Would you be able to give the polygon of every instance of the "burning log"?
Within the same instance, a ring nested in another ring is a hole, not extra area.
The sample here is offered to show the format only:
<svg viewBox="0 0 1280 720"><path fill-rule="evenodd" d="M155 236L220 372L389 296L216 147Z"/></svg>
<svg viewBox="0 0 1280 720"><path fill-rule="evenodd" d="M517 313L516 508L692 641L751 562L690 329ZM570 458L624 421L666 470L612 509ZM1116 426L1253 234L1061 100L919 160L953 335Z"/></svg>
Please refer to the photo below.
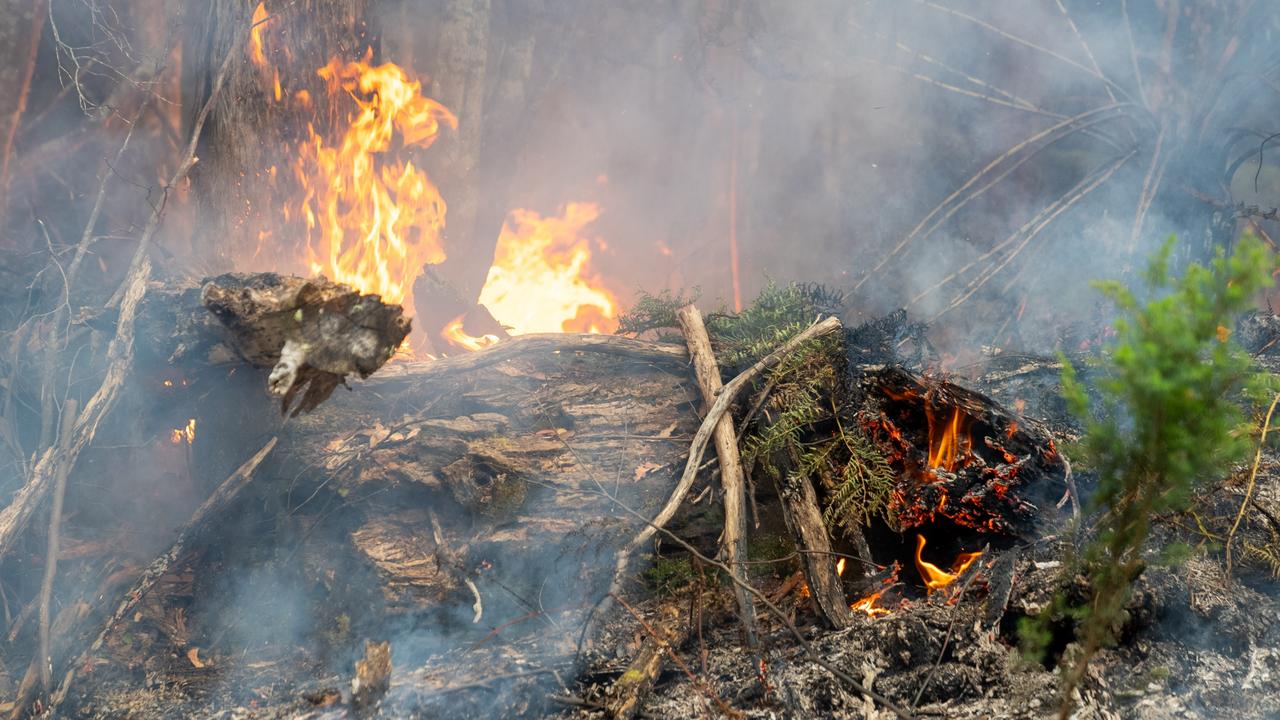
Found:
<svg viewBox="0 0 1280 720"><path fill-rule="evenodd" d="M870 431L896 453L890 460L900 469L899 481L893 491L892 512L903 531L945 520L974 533L1027 540L1036 538L1038 529L1059 519L1053 509L1064 488L1068 470L1047 429L1035 421L1015 415L984 395L947 382L916 375L895 366L866 373L862 384L879 407L879 415L868 422Z"/></svg>

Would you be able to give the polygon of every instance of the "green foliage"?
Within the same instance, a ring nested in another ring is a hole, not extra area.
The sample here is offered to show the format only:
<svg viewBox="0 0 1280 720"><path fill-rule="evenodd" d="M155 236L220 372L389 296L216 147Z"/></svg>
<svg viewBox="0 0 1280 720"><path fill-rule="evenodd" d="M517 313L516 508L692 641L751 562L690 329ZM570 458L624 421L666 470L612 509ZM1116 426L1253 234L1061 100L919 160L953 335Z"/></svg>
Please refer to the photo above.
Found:
<svg viewBox="0 0 1280 720"><path fill-rule="evenodd" d="M674 293L666 289L657 295L640 292L634 306L619 316L619 334L637 334L653 330L668 329L678 327L677 312L683 307L696 301L700 293L696 288L687 296L683 293Z"/></svg>
<svg viewBox="0 0 1280 720"><path fill-rule="evenodd" d="M648 583L657 593L668 596L676 594L680 590L692 584L696 578L696 573L690 560L686 555L672 558L659 557L651 567L646 571L645 576Z"/></svg>
<svg viewBox="0 0 1280 720"><path fill-rule="evenodd" d="M1209 268L1192 264L1181 278L1171 278L1168 270L1173 238L1154 257L1143 276L1148 290L1143 301L1118 281L1095 284L1121 311L1110 352L1097 361L1099 401L1094 405L1071 365L1064 359L1063 394L1072 412L1084 422L1086 430L1079 448L1082 458L1099 476L1093 502L1100 513L1096 539L1084 549L1082 559L1093 590L1079 633L1084 653L1068 677L1068 692L1077 683L1094 651L1110 640L1114 627L1121 621L1131 584L1143 567L1141 551L1149 535L1151 519L1157 514L1187 509L1193 492L1201 482L1218 477L1246 451L1248 435L1240 405L1243 391L1265 387L1268 379L1255 377L1248 354L1229 338L1235 315L1247 309L1258 292L1268 285L1277 259L1257 240L1246 236L1229 257L1220 252Z"/></svg>

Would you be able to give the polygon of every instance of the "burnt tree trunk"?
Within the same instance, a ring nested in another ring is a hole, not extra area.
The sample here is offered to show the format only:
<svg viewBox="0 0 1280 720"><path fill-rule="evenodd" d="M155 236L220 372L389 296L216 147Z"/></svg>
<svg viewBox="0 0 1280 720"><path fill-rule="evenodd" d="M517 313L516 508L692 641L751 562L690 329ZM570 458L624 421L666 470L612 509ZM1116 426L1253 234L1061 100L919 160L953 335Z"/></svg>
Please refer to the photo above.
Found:
<svg viewBox="0 0 1280 720"><path fill-rule="evenodd" d="M309 123L322 135L344 116L340 97L330 97L317 71L333 57L356 59L370 42L362 33L367 0L306 0L302 2L268 1L264 4L269 18L259 26L265 67L254 62L254 49L247 41L256 0L211 0L207 6L191 10L182 85L191 95L182 99L190 118L205 102L213 73L229 48L238 42L244 49L234 61L226 84L207 124L198 155L202 158L191 174L205 235L201 260L211 269L232 270L235 259L254 257L260 242L259 232L279 227L279 212L294 188L290 168ZM289 248L284 238L271 238L283 258L301 258L299 248ZM310 97L309 103L289 102L304 90ZM276 78L281 84L281 99L275 99ZM302 271L282 263L275 269Z"/></svg>

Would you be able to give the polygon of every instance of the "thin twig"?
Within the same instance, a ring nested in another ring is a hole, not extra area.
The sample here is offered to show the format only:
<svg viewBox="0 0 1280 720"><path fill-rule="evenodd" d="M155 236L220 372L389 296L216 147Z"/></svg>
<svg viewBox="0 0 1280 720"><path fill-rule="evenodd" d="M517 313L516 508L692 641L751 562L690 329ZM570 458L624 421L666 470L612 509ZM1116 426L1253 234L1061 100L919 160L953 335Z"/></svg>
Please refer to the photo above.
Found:
<svg viewBox="0 0 1280 720"><path fill-rule="evenodd" d="M951 302L949 306L930 319L930 323L960 306L1010 263L1024 248L1061 214L1068 210L1107 181L1136 154L1136 150L1118 159L1098 173L1084 179L1067 193L1045 209L1035 218L1013 235L1010 240L1022 234L1022 241L997 263L971 282L962 293ZM1027 229L1035 220L1040 220L1034 227Z"/></svg>
<svg viewBox="0 0 1280 720"><path fill-rule="evenodd" d="M871 277L879 277L879 271L916 239L927 237L969 203L980 197L1019 167L1056 142L1084 129L1119 117L1132 106L1127 104L1111 104L1081 113L1038 132L1010 147L988 163L936 206L873 267L854 284L854 292Z"/></svg>
<svg viewBox="0 0 1280 720"><path fill-rule="evenodd" d="M1167 127L1163 122L1156 138L1149 168L1144 177L1143 185L1131 231L1128 253L1130 256L1136 251L1146 215L1161 184L1166 164L1164 145Z"/></svg>
<svg viewBox="0 0 1280 720"><path fill-rule="evenodd" d="M1225 542L1226 572L1229 579L1233 563L1232 542L1251 502L1263 450L1273 414L1280 401L1280 392L1273 399L1265 415L1255 456L1246 487L1245 497L1230 529L1227 534Z"/></svg>

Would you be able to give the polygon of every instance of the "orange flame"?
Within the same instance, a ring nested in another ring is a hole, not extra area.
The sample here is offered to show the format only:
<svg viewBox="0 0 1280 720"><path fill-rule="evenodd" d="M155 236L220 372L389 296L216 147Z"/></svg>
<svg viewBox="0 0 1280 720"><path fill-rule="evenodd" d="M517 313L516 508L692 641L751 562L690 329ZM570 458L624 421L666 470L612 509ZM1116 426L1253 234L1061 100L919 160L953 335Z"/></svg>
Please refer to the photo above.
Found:
<svg viewBox="0 0 1280 720"><path fill-rule="evenodd" d="M268 15L265 6L265 2L260 2L255 9L251 18L250 41L250 56L254 65L260 68L266 68L268 64L264 48L264 43L262 33Z"/></svg>
<svg viewBox="0 0 1280 720"><path fill-rule="evenodd" d="M170 442L175 445L180 444L185 440L188 445L193 444L196 432L196 420L193 418L188 420L187 424L182 428L175 428L170 430Z"/></svg>
<svg viewBox="0 0 1280 720"><path fill-rule="evenodd" d="M591 243L582 233L599 215L599 207L591 203L569 203L560 216L544 217L533 211L521 209L512 211L498 241L494 259L479 300L501 324L509 327L512 334L543 332L611 332L616 329L617 300L588 270L591 254Z"/></svg>
<svg viewBox="0 0 1280 720"><path fill-rule="evenodd" d="M929 445L928 468L954 471L959 453L967 451L968 437L961 435L964 415L958 408L954 408L950 420L945 423L945 427L939 428L933 411L927 402L925 406L929 433Z"/></svg>
<svg viewBox="0 0 1280 720"><path fill-rule="evenodd" d="M850 605L851 610L862 612L873 618L890 614L891 610L875 605L885 590L882 589L855 602Z"/></svg>
<svg viewBox="0 0 1280 720"><path fill-rule="evenodd" d="M407 315L413 316L412 285L425 263L438 263L446 257L440 236L445 222L446 204L435 186L423 171L390 151L397 133L403 146L429 147L437 137L441 122L456 129L457 119L443 105L422 95L420 82L410 80L399 66L389 63L373 67L368 52L362 61L344 62L335 58L317 72L333 94L344 90L359 106L338 145L330 146L310 125L294 169L305 194L298 208L305 222L309 269L368 294L379 294L385 302L403 305Z"/></svg>
<svg viewBox="0 0 1280 720"><path fill-rule="evenodd" d="M929 592L945 588L956 580L982 553L981 552L961 553L956 559L950 572L945 571L922 559L921 553L926 543L925 538L917 533L917 547L915 553L915 564Z"/></svg>
<svg viewBox="0 0 1280 720"><path fill-rule="evenodd" d="M477 351L498 342L499 338L495 335L473 336L466 333L463 328L464 314L451 320L440 333L443 338L452 343L472 351Z"/></svg>
<svg viewBox="0 0 1280 720"><path fill-rule="evenodd" d="M837 560L836 565L836 571L838 576L842 576L845 569L846 563L846 558L841 557Z"/></svg>

